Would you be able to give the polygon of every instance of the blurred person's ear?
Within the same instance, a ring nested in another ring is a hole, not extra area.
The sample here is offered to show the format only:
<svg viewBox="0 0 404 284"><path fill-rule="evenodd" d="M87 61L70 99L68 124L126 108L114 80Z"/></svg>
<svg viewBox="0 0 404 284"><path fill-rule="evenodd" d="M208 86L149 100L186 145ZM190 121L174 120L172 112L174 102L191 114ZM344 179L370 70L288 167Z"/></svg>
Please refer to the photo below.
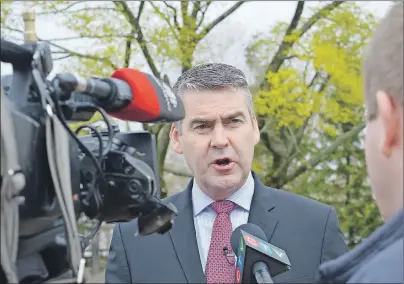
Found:
<svg viewBox="0 0 404 284"><path fill-rule="evenodd" d="M383 136L383 142L382 149L383 153L386 157L390 157L395 147L402 147L402 118L403 120L402 112L402 108L399 102L382 90L377 93L377 103L378 107L379 117L383 126L381 135Z"/></svg>

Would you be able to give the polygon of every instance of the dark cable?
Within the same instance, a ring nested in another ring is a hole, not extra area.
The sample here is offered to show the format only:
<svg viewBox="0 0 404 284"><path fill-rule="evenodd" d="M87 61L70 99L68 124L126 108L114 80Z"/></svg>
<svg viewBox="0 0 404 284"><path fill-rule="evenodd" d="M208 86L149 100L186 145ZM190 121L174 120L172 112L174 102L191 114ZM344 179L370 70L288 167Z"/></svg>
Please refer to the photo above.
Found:
<svg viewBox="0 0 404 284"><path fill-rule="evenodd" d="M81 241L83 254L86 248L99 230L103 221L101 220L103 219L99 219L98 221L97 219L97 223L96 225L89 234L90 235L84 236L83 236Z"/></svg>
<svg viewBox="0 0 404 284"><path fill-rule="evenodd" d="M108 139L107 144L104 150L100 156L99 157L99 161L101 162L103 158L107 155L110 150L112 146L113 134L114 136L112 125L108 117L106 112L100 107L91 103L79 103L81 104L76 104L76 108L78 109L82 108L87 109L94 109L100 112L107 126L108 132ZM88 203L93 196L93 194L96 198L101 199L101 197L99 193L99 191L90 191L89 193L83 201L87 203ZM106 181L105 182L105 186L107 186ZM102 143L101 141L101 145L103 145ZM95 131L98 132L98 130Z"/></svg>
<svg viewBox="0 0 404 284"><path fill-rule="evenodd" d="M77 108L91 108L97 110L102 116L107 126L108 132L108 141L106 146L102 155L103 157L108 154L108 153L111 149L112 146L113 136L114 135L112 125L105 110L98 106L94 104L88 103L79 103L81 104L76 104Z"/></svg>
<svg viewBox="0 0 404 284"><path fill-rule="evenodd" d="M94 131L94 132L98 139L99 143L99 153L98 158L100 163L103 155L103 148L102 137L99 131L94 127L90 125L81 125L76 129L75 134L78 135L78 134L82 129L87 128L92 129L90 130Z"/></svg>
<svg viewBox="0 0 404 284"><path fill-rule="evenodd" d="M108 177L112 177L126 179L130 180L132 179L136 179L136 177L126 174L116 173L105 173L105 176Z"/></svg>
<svg viewBox="0 0 404 284"><path fill-rule="evenodd" d="M64 116L61 110L59 100L53 96L53 100L55 107L56 114L60 120L62 124L66 130L79 146L83 153L87 155L92 161L93 162L95 167L99 173L100 174L100 178L104 186L107 186L107 182L103 172L100 165L95 157L91 152L78 138L72 131L68 125L67 124ZM99 191L94 186L88 195L94 195L96 204L98 211L102 206L103 202L100 196Z"/></svg>

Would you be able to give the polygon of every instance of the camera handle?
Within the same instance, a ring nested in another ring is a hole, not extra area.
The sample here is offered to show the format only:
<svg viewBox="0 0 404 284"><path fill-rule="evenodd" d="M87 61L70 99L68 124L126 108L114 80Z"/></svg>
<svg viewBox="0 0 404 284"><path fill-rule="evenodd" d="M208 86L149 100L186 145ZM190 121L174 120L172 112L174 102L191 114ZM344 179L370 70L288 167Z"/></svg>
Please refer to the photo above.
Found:
<svg viewBox="0 0 404 284"><path fill-rule="evenodd" d="M18 249L19 223L19 202L18 195L25 185L25 177L20 168L19 163L15 140L14 129L10 109L8 105L7 99L2 86L0 86L1 92L1 175L2 177L1 186L1 263L4 273L10 283L18 283L16 263Z"/></svg>

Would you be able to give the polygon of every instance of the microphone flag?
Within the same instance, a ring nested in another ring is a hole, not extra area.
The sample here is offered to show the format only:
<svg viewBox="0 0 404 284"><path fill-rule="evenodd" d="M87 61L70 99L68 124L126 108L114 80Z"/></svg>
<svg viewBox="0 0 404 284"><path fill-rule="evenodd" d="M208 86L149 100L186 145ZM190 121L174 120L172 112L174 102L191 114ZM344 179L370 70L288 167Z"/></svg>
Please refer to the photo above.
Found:
<svg viewBox="0 0 404 284"><path fill-rule="evenodd" d="M237 256L236 277L236 283L241 283L248 282L253 277L251 268L255 262L262 261L266 263L270 271L271 276L275 276L289 270L291 266L289 260L285 251L254 236L242 230L241 231L241 238L240 238Z"/></svg>

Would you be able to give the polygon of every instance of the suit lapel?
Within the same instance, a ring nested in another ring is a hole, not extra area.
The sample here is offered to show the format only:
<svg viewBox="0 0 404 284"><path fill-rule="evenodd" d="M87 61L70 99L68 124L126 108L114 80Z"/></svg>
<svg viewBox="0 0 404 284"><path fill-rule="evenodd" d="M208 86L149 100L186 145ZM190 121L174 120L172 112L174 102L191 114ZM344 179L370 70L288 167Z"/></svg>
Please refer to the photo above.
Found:
<svg viewBox="0 0 404 284"><path fill-rule="evenodd" d="M177 208L179 213L175 219L173 226L169 233L175 249L178 258L188 283L206 283L203 272L197 243L193 217L193 212L191 196L192 180L188 185L187 189L185 190L179 195L177 200L172 202Z"/></svg>
<svg viewBox="0 0 404 284"><path fill-rule="evenodd" d="M186 189L178 196L177 200L172 201L178 210L178 214L174 221L173 227L169 233L182 268L188 283L206 283L200 260L199 250L197 244L193 217L192 198L191 200L192 179ZM273 189L265 187L254 172L253 174L255 186L248 222L258 225L263 230L267 237L267 241L270 242L276 227L278 220L271 212L275 206L275 200L271 193Z"/></svg>
<svg viewBox="0 0 404 284"><path fill-rule="evenodd" d="M249 217L248 223L252 223L257 225L263 230L267 237L267 241L270 242L276 227L278 220L271 212L275 207L275 202L274 197L271 193L274 189L269 188L262 184L257 175L253 172L253 176L255 184L254 194L252 199Z"/></svg>

